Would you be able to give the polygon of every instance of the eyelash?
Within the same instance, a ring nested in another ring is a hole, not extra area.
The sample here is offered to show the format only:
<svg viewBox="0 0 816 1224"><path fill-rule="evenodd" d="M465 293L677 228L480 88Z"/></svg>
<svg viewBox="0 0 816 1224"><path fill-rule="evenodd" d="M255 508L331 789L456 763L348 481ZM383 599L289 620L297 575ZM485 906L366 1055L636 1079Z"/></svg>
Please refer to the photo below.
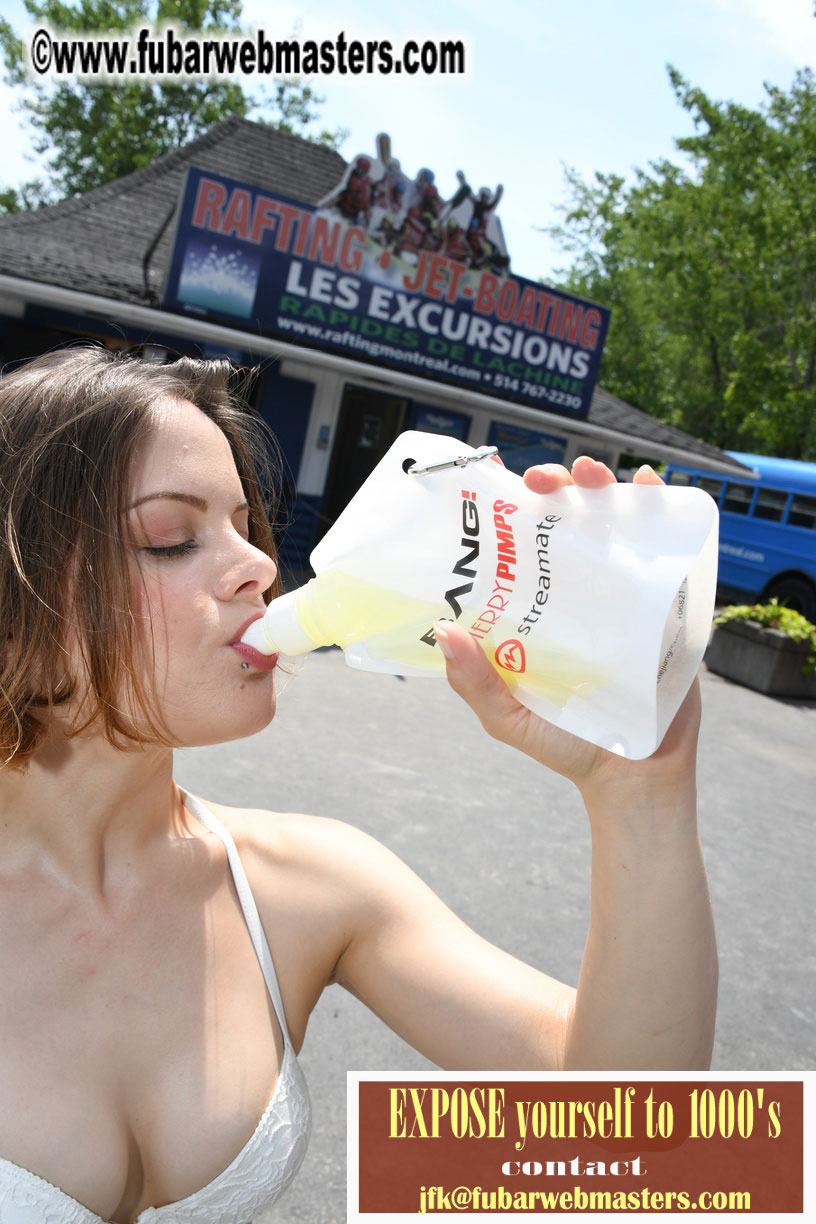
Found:
<svg viewBox="0 0 816 1224"><path fill-rule="evenodd" d="M148 547L144 549L147 554L153 556L172 559L181 557L193 551L198 547L195 541L189 540L176 545L160 547Z"/></svg>

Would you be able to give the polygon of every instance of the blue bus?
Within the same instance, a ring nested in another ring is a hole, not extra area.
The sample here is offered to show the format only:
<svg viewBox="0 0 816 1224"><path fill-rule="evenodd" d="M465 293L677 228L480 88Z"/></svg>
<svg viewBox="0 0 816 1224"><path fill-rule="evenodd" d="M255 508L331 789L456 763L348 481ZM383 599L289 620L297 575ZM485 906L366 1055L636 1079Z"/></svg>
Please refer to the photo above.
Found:
<svg viewBox="0 0 816 1224"><path fill-rule="evenodd" d="M720 525L718 584L722 597L763 603L774 596L816 624L816 464L730 451L727 455L747 467L745 476L725 475L683 465L669 464L664 478L671 484L694 485L703 488L719 503Z"/></svg>

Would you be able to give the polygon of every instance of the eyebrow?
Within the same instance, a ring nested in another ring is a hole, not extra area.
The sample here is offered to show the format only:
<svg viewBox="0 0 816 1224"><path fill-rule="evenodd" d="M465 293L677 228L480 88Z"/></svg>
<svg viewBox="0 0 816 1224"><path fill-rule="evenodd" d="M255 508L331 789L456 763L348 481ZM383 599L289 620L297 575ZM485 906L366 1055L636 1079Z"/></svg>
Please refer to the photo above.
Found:
<svg viewBox="0 0 816 1224"><path fill-rule="evenodd" d="M208 508L208 502L204 499L195 495L176 491L160 491L142 496L131 504L128 509L133 510L145 503L153 500L164 499L181 502L190 505L205 513ZM236 512L249 509L249 504L246 500L236 506Z"/></svg>

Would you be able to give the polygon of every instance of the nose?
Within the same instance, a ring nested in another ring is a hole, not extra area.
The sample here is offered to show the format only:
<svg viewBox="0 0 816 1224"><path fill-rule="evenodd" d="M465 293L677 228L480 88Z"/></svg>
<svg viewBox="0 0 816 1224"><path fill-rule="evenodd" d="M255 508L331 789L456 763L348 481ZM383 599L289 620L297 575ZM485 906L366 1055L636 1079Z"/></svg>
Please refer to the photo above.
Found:
<svg viewBox="0 0 816 1224"><path fill-rule="evenodd" d="M241 537L236 535L234 545L218 578L216 593L219 599L230 600L239 597L257 598L272 586L277 575L277 565L269 555Z"/></svg>

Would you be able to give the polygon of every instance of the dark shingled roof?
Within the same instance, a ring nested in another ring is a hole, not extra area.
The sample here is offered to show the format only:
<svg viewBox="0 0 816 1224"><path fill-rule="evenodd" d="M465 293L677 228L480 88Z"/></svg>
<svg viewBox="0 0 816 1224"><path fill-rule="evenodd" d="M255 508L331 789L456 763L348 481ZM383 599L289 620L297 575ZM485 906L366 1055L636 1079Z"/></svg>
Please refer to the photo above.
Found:
<svg viewBox="0 0 816 1224"><path fill-rule="evenodd" d="M275 129L234 116L216 125L202 136L144 168L83 195L35 211L0 217L0 272L142 305L154 305L158 302L170 256L174 230L173 221L168 224L150 260L149 290L145 290L143 261L181 191L186 171L190 165L251 183L280 195L315 203L340 181L347 164L336 152Z"/></svg>
<svg viewBox="0 0 816 1224"><path fill-rule="evenodd" d="M179 198L186 170L194 166L261 187L280 195L314 204L339 183L348 165L338 153L303 139L239 117L233 117L216 125L202 136L142 169L82 195L36 211L0 216L0 273L145 306L158 305L172 248L175 222L168 216ZM630 436L634 447L641 441L647 454L650 443L694 453L717 464L735 465L721 451L665 424L596 386L588 422ZM154 243L149 263L146 286L144 262Z"/></svg>

